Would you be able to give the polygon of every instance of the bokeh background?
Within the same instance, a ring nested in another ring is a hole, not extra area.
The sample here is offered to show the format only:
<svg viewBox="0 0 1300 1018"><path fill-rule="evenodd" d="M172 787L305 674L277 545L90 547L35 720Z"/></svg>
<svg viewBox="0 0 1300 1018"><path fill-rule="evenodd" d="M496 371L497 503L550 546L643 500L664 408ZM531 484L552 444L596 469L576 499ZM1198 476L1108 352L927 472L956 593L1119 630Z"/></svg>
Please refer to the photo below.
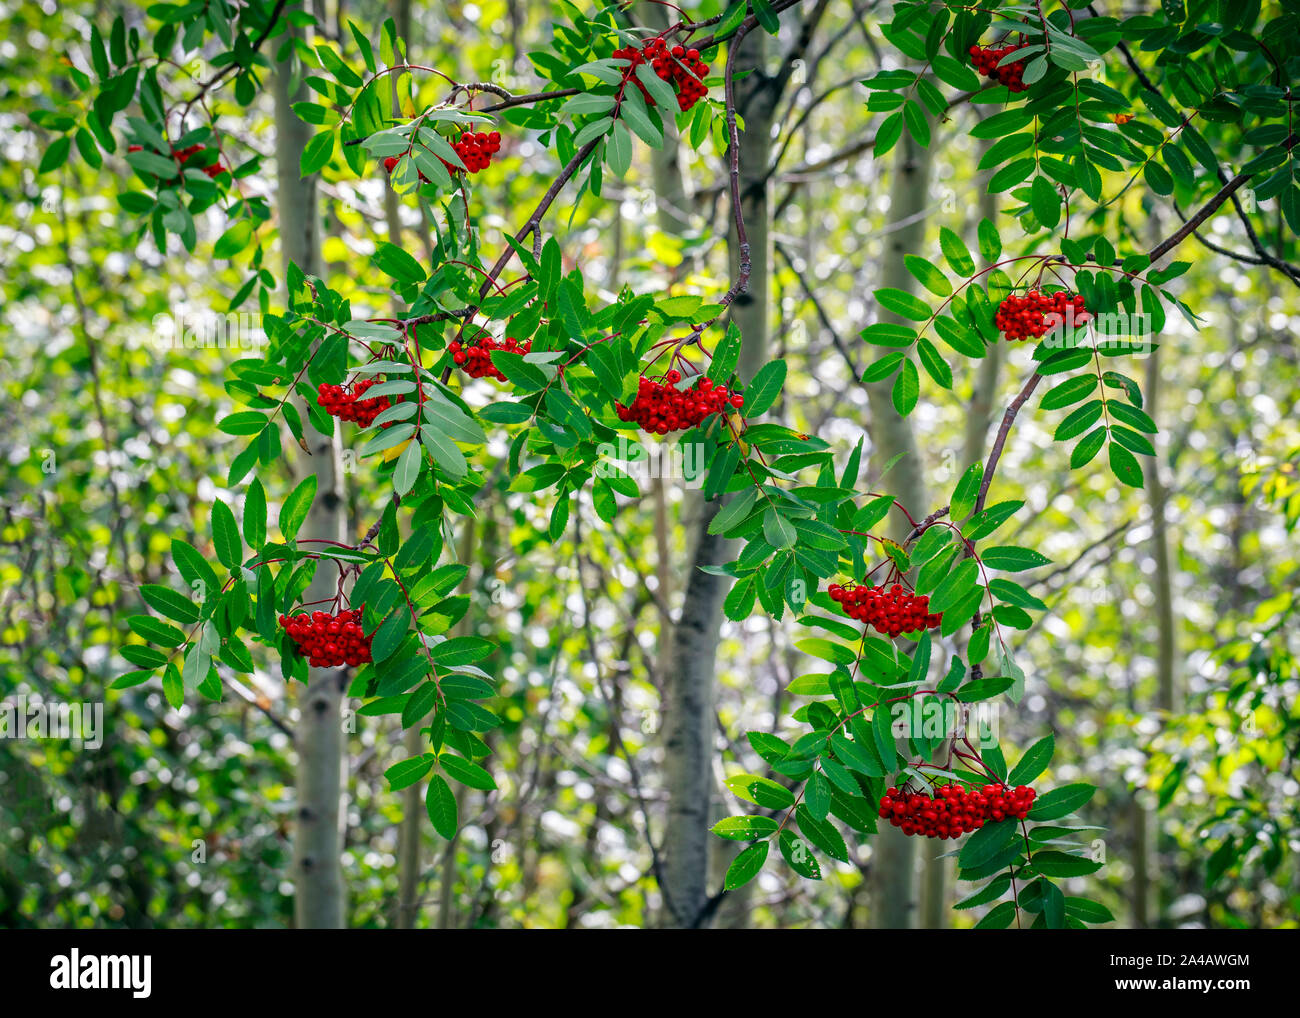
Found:
<svg viewBox="0 0 1300 1018"><path fill-rule="evenodd" d="M155 316L224 311L246 274L202 254L223 229L217 212L199 220L198 256L173 243L164 256L116 203L121 153L96 170L77 159L52 176L35 172L50 137L29 115L70 95L66 62L87 68L90 23L110 15L103 4L1 1L0 82L0 694L104 704L104 745L93 751L58 740L0 739L0 927L291 926L292 733L298 698L272 662L222 699L170 708L157 683L112 691L141 582L168 582L172 537L207 547L206 512L238 443L213 424L234 406L222 387L232 351L158 349ZM1029 503L1008 543L1037 547L1054 560L1029 583L1050 609L1019 644L1028 695L1000 718L1003 743L1020 748L1054 730L1053 781L1092 780L1101 789L1085 812L1105 867L1082 882L1125 926L1274 927L1297 925L1297 587L1300 444L1297 286L1282 274L1230 259L1191 239L1178 252L1193 265L1175 286L1203 327L1171 314L1156 356L1131 365L1161 428L1145 491L1120 487L1101 461L1074 471L1043 414L1022 414L1003 458L995 494ZM666 635L679 609L690 538L689 499L678 481L657 483L606 528L583 500L588 541L546 538L549 505L499 479L466 546L473 564L470 626L497 642L503 727L490 735L498 792L467 792L462 833L448 844L382 775L405 752L395 719L362 718L348 744L345 868L349 923L356 926L608 927L652 925L659 906L638 792L655 838L663 827L661 700ZM1042 240L1020 235L1003 199L985 194L976 105L953 109L941 144L915 152L911 192L895 187L899 159L873 160L863 80L888 60L877 3L831 3L768 117L766 314L772 354L786 358L792 375L774 417L848 451L873 425L859 376L874 354L859 338L874 287L900 247L934 257L941 226L972 239L979 219L992 217L1013 254ZM708 142L661 159L639 146L631 173L599 199L566 194L551 221L567 260L611 298L622 287L717 296L730 282L722 155ZM319 9L327 38L348 18L373 28L395 16L417 62L522 93L537 86L527 53L545 48L553 30L549 3L331 0ZM718 816L738 812L721 785L726 774L760 766L742 731L789 727L788 681L810 668L794 648L794 625L757 615L720 630L717 717ZM387 291L363 270L377 240L395 238L419 257L426 234L413 205L396 201L378 170L361 178L332 167L323 178L325 278L361 311L384 313ZM941 393L926 385L912 420L928 491L949 492L1026 376L1029 350L1008 347ZM869 845L815 883L770 871L720 909L719 925L850 928L871 922ZM474 181L482 229L496 236L546 188L558 165L538 140L510 131L501 158ZM272 109L216 94L213 107L238 158L266 157L244 188L276 200ZM1133 187L1114 210L1120 242L1141 249L1178 226L1171 204ZM347 478L353 519L373 520L386 492L361 468ZM1244 249L1239 220L1219 215L1202 232L1221 248ZM1285 251L1295 240L1278 214L1261 234L1270 250ZM793 20L763 58L775 73L798 25ZM939 922L969 926L978 914L943 910ZM424 98L440 98L447 86L430 78Z"/></svg>

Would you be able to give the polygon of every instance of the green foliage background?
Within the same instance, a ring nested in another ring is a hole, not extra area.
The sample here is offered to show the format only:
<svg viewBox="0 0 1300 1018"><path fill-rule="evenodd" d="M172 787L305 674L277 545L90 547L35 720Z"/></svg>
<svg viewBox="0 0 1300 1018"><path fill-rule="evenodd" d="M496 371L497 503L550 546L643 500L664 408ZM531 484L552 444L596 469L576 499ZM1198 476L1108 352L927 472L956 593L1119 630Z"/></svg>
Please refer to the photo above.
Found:
<svg viewBox="0 0 1300 1018"><path fill-rule="evenodd" d="M228 308L274 249L273 218L232 261L210 255L230 224L216 208L196 211L193 253L172 237L162 254L121 204L124 145L94 166L82 155L37 172L65 131L31 114L85 106L69 65L92 72L91 24L107 33L112 17L98 5L7 4L13 29L0 72L0 254L5 342L0 357L0 685L4 695L105 703L105 745L91 752L57 741L0 740L0 926L277 926L291 924L292 722L301 684L287 683L265 647L254 675L231 678L217 703L191 695L175 707L156 682L114 690L143 583L174 585L173 538L209 551L213 499L243 500L226 482L231 461L247 443L216 426L236 405L226 387L231 351L156 348L154 316ZM1149 504L1143 490L1119 485L1103 458L1071 471L1067 447L1051 442L1060 415L1027 407L1012 433L994 491L1028 505L999 541L1039 549L1054 561L1023 581L1048 607L1016 645L1027 696L1002 716L1002 744L1018 751L1055 732L1051 786L1086 780L1100 786L1085 814L1106 863L1096 877L1062 882L1129 922L1138 804L1157 807L1155 891L1161 925L1294 927L1300 890L1294 843L1297 811L1296 605L1300 371L1293 337L1300 320L1295 285L1283 273L1229 258L1188 238L1175 254L1191 265L1171 286L1203 327L1171 313L1160 339L1158 464L1169 492L1180 710L1154 711L1158 643ZM497 790L463 792L460 836L447 842L422 823L428 863L421 885L423 925L544 927L650 925L656 894L637 787L658 830L663 612L680 592L687 553L680 489L667 485L668 526L658 533L649 491L604 523L586 490L574 500L571 525L551 536L553 500L493 468L508 452L494 437L477 466L488 476L471 564L468 627L499 648L483 666L500 681L491 706L504 723L485 737ZM870 154L885 114L868 115L863 81L883 67L885 4L832 13L784 108L773 177L775 350L790 374L768 419L829 441L841 463L865 432L866 476L879 478L861 373L879 353L860 339L888 239L891 160ZM625 180L607 179L602 197L568 191L548 218L565 260L605 302L622 289L716 299L730 284L721 117L683 157L693 199L684 239L657 229L646 147L637 143ZM345 871L353 926L392 924L401 805L384 772L406 755L396 717L361 717L349 741ZM797 738L788 683L811 669L792 623L759 612L722 630L718 712L721 769L731 775L762 766L742 732L755 728ZM526 53L547 49L563 4L416 5L411 55L459 81L491 80L516 93L542 87ZM393 294L368 257L387 239L383 170L334 160L322 170L327 222L323 280L364 315L390 314ZM983 147L969 131L988 111L966 104L933 121L938 150L923 256L938 262L941 228L977 243ZM853 926L867 920L863 854L814 883L772 871L752 899L749 921L762 927ZM513 143L474 183L471 207L494 242L547 188L560 163L520 116L500 127ZM977 362L957 359L951 393L923 379L914 413L929 488L949 492L965 469L961 449ZM209 99L252 213L274 206L273 126L268 104L217 91ZM1192 187L1130 187L1082 225L1125 250L1146 250L1214 187L1200 177ZM360 534L383 510L390 488L364 460L348 478L349 509ZM1297 243L1279 199L1250 217L1267 252L1293 263ZM1044 236L1006 195L999 225L1007 249L1035 249ZM1010 349L993 416L1020 390L1030 351ZM1241 223L1225 212L1201 231L1216 246L1248 251ZM376 36L388 9L360 2L340 12ZM260 278L245 306L284 307L272 279ZM284 462L262 473L275 500L293 488ZM445 97L445 81L417 78L417 106ZM1128 90L1124 62L1107 56L1103 81ZM423 258L411 205L403 246ZM344 30L335 42L360 67L357 39ZM154 13L131 8L127 20L156 32ZM708 1L686 7L703 17L723 9ZM1106 174L1107 195L1120 190L1126 174Z"/></svg>

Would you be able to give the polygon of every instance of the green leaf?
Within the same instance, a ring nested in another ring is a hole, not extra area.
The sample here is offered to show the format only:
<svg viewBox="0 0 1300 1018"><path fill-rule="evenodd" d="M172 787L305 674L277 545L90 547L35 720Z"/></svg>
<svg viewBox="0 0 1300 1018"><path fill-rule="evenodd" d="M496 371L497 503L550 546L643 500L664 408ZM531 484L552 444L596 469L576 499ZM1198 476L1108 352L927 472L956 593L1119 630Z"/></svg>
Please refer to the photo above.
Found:
<svg viewBox="0 0 1300 1018"><path fill-rule="evenodd" d="M907 355L901 352L895 352L882 357L869 366L862 374L861 381L868 384L882 381L893 375Z"/></svg>
<svg viewBox="0 0 1300 1018"><path fill-rule="evenodd" d="M979 488L982 481L984 469L982 464L976 463L968 467L959 480L950 500L950 515L952 520L961 522L973 511L978 497Z"/></svg>
<svg viewBox="0 0 1300 1018"><path fill-rule="evenodd" d="M975 869L993 860L1009 847L1019 835L1019 822L1013 818L997 822L987 823L973 833L960 850L958 858L961 869Z"/></svg>
<svg viewBox="0 0 1300 1018"><path fill-rule="evenodd" d="M1002 246L998 232L995 226L988 218L980 220L977 230L978 245L981 256L986 263L995 263L1001 254Z"/></svg>
<svg viewBox="0 0 1300 1018"><path fill-rule="evenodd" d="M1012 786L1027 785L1042 774L1050 762L1055 749L1054 736L1050 734L1035 743L1028 749L1014 768L1009 773L1007 783Z"/></svg>
<svg viewBox="0 0 1300 1018"><path fill-rule="evenodd" d="M336 138L336 132L332 128L313 136L304 148L300 162L300 176L306 177L316 173L329 163L334 153Z"/></svg>
<svg viewBox="0 0 1300 1018"><path fill-rule="evenodd" d="M1145 485L1141 465L1133 453L1116 442L1112 442L1109 447L1109 459L1111 470L1122 483L1131 487L1141 488Z"/></svg>
<svg viewBox="0 0 1300 1018"><path fill-rule="evenodd" d="M313 503L317 488L317 477L313 474L308 476L284 499L279 516L279 528L286 542L293 542L302 524L306 519Z"/></svg>
<svg viewBox="0 0 1300 1018"><path fill-rule="evenodd" d="M267 506L264 488L259 479L254 478L245 496L243 511L243 534L248 545L255 550L260 548L266 541L267 517Z"/></svg>
<svg viewBox="0 0 1300 1018"><path fill-rule="evenodd" d="M777 512L776 507L771 507L765 513L763 523L764 535L769 544L778 549L785 549L794 547L798 538L798 534L794 526Z"/></svg>
<svg viewBox="0 0 1300 1018"><path fill-rule="evenodd" d="M1084 783L1075 783L1051 790L1038 797L1030 811L1029 819L1040 822L1059 819L1070 814L1090 800L1096 790L1094 786Z"/></svg>
<svg viewBox="0 0 1300 1018"><path fill-rule="evenodd" d="M232 511L223 500L219 499L214 502L211 517L211 523L214 545L218 558L225 567L234 570L240 565L243 549L239 534L239 529Z"/></svg>
<svg viewBox="0 0 1300 1018"><path fill-rule="evenodd" d="M742 815L725 818L714 825L712 831L715 835L731 840L755 840L768 837L778 829L778 823L774 818L754 815Z"/></svg>
<svg viewBox="0 0 1300 1018"><path fill-rule="evenodd" d="M808 845L792 831L787 828L780 832L778 843L781 854L794 871L805 878L817 880L821 879L821 872L819 864Z"/></svg>
<svg viewBox="0 0 1300 1018"><path fill-rule="evenodd" d="M1085 465L1093 459L1105 443L1107 433L1104 426L1098 428L1083 438L1076 446L1071 455L1071 469L1077 469Z"/></svg>
<svg viewBox="0 0 1300 1018"><path fill-rule="evenodd" d="M455 836L458 826L458 812L455 797L446 781L439 774L432 774L426 792L426 809L436 831L448 840Z"/></svg>
<svg viewBox="0 0 1300 1018"><path fill-rule="evenodd" d="M430 649L430 655L434 661L448 668L480 661L492 654L497 649L494 643L481 637L457 636L438 644Z"/></svg>
<svg viewBox="0 0 1300 1018"><path fill-rule="evenodd" d="M755 417L767 411L773 404L785 381L788 369L785 360L779 359L762 366L744 393L745 399L743 412L746 417Z"/></svg>
<svg viewBox="0 0 1300 1018"><path fill-rule="evenodd" d="M862 339L875 345L898 348L911 346L915 341L918 335L917 330L910 326L886 322L877 322L861 330L860 335Z"/></svg>
<svg viewBox="0 0 1300 1018"><path fill-rule="evenodd" d="M201 553L189 543L175 538L172 543L172 556L179 572L200 600L220 590L220 583L215 572Z"/></svg>
<svg viewBox="0 0 1300 1018"><path fill-rule="evenodd" d="M1014 902L1006 901L995 906L975 925L974 929L1005 929L1015 920L1016 910Z"/></svg>
<svg viewBox="0 0 1300 1018"><path fill-rule="evenodd" d="M893 406L900 416L906 417L915 407L919 398L919 376L915 363L908 359L903 361L899 372L894 382L891 395Z"/></svg>
<svg viewBox="0 0 1300 1018"><path fill-rule="evenodd" d="M1108 908L1103 905L1081 897L1066 897L1064 901L1066 914L1087 923L1092 924L1114 922L1115 918Z"/></svg>
<svg viewBox="0 0 1300 1018"><path fill-rule="evenodd" d="M728 326L723 338L715 347L707 374L708 378L715 382L726 382L734 371L739 359L742 338L739 328L732 321Z"/></svg>
<svg viewBox="0 0 1300 1018"><path fill-rule="evenodd" d="M721 508L710 522L708 528L708 534L723 534L746 518L757 501L760 494L756 488L751 487L735 495L728 503Z"/></svg>
<svg viewBox="0 0 1300 1018"><path fill-rule="evenodd" d="M1068 877L1086 876L1094 873L1101 868L1101 863L1075 855L1055 850L1037 851L1033 857L1034 868L1043 876Z"/></svg>
<svg viewBox="0 0 1300 1018"><path fill-rule="evenodd" d="M1078 402L1090 395L1097 389L1099 382L1097 376L1091 374L1066 380L1045 393L1040 403L1041 409L1046 410L1060 409Z"/></svg>
<svg viewBox="0 0 1300 1018"><path fill-rule="evenodd" d="M128 624L132 631L150 643L169 648L174 648L183 644L185 640L185 634L179 629L169 624L147 615L134 615L127 619Z"/></svg>
<svg viewBox="0 0 1300 1018"><path fill-rule="evenodd" d="M219 259L229 259L244 250L252 236L253 224L251 220L241 220L236 222L226 230L214 245L213 256Z"/></svg>
<svg viewBox="0 0 1300 1018"><path fill-rule="evenodd" d="M631 166L632 146L631 133L622 121L617 121L606 143L606 157L612 171L620 178L626 175Z"/></svg>
<svg viewBox="0 0 1300 1018"><path fill-rule="evenodd" d="M37 174L43 174L54 170L62 166L66 161L70 151L72 138L69 134L55 139L45 150L38 166Z"/></svg>
<svg viewBox="0 0 1300 1018"><path fill-rule="evenodd" d="M948 297L952 292L952 287L945 275L939 268L925 258L912 254L904 254L904 264L908 271L924 286L931 292L940 297Z"/></svg>
<svg viewBox="0 0 1300 1018"><path fill-rule="evenodd" d="M911 137L923 148L928 147L931 139L931 131L924 110L918 102L909 99L904 103L903 112L904 123Z"/></svg>
<svg viewBox="0 0 1300 1018"><path fill-rule="evenodd" d="M998 569L1006 571L1021 571L1039 567L1050 562L1049 558L1034 550L1016 546L1003 546L986 549L980 556L981 560L987 568Z"/></svg>
<svg viewBox="0 0 1300 1018"><path fill-rule="evenodd" d="M434 757L428 753L400 761L387 769L385 775L389 782L392 790L396 791L414 784L422 779L430 771L434 764Z"/></svg>
<svg viewBox="0 0 1300 1018"><path fill-rule="evenodd" d="M997 696L1011 688L1015 680L1008 676L997 676L995 677L978 679L967 683L960 687L954 695L962 702L977 702Z"/></svg>
<svg viewBox="0 0 1300 1018"><path fill-rule="evenodd" d="M840 833L830 821L817 818L805 803L800 803L795 810L795 816L800 830L813 845L839 861L848 862L848 849Z"/></svg>
<svg viewBox="0 0 1300 1018"><path fill-rule="evenodd" d="M779 20L771 5L771 0L752 0L751 6L758 22L766 32L772 35L779 34Z"/></svg>
<svg viewBox="0 0 1300 1018"><path fill-rule="evenodd" d="M186 624L193 624L201 618L199 609L194 606L188 598L167 587L154 584L141 584L138 589L142 597L149 606L159 613L172 620ZM216 587L215 581L213 586L214 592Z"/></svg>
<svg viewBox="0 0 1300 1018"><path fill-rule="evenodd" d="M481 790L495 790L497 786L491 774L484 768L464 758L449 754L444 754L438 757L438 764L448 775L466 786Z"/></svg>
<svg viewBox="0 0 1300 1018"><path fill-rule="evenodd" d="M454 480L458 480L466 476L468 469L468 464L464 454L451 439L432 426L425 424L420 426L420 433L422 444L429 452L438 466Z"/></svg>
<svg viewBox="0 0 1300 1018"><path fill-rule="evenodd" d="M922 365L930 377L938 384L946 389L951 389L953 385L953 375L951 369L930 340L923 337L917 341L917 353Z"/></svg>
<svg viewBox="0 0 1300 1018"><path fill-rule="evenodd" d="M412 441L402 452L398 458L393 474L393 481L394 489L398 496L404 496L410 491L418 477L422 463L421 446Z"/></svg>
<svg viewBox="0 0 1300 1018"><path fill-rule="evenodd" d="M882 308L908 319L924 322L931 317L930 307L916 296L904 290L895 288L882 288L874 291L873 295Z"/></svg>
<svg viewBox="0 0 1300 1018"><path fill-rule="evenodd" d="M725 890L734 890L746 884L760 872L766 860L769 850L769 842L765 840L751 845L739 852L728 868L724 881Z"/></svg>
<svg viewBox="0 0 1300 1018"><path fill-rule="evenodd" d="M959 605L968 598L976 586L979 578L979 566L975 559L967 558L954 568L930 596L929 607L930 612L937 614Z"/></svg>
<svg viewBox="0 0 1300 1018"><path fill-rule="evenodd" d="M1059 221L1061 212L1061 197L1056 188L1046 177L1039 175L1034 178L1031 188L1030 204L1040 224L1049 229L1054 228Z"/></svg>
<svg viewBox="0 0 1300 1018"><path fill-rule="evenodd" d="M954 272L963 277L968 277L975 272L976 265L961 237L948 227L940 227L940 246L946 260Z"/></svg>
<svg viewBox="0 0 1300 1018"><path fill-rule="evenodd" d="M889 115L880 125L876 133L873 148L873 155L878 159L887 154L895 145L901 137L904 126L903 115L901 111Z"/></svg>

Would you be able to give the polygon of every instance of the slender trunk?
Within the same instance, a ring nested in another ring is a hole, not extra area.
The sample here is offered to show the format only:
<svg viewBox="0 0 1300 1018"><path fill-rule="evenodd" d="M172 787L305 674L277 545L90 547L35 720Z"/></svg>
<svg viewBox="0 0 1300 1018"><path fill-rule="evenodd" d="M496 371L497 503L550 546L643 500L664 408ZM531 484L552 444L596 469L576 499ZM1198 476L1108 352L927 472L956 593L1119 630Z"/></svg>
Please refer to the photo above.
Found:
<svg viewBox="0 0 1300 1018"><path fill-rule="evenodd" d="M1152 527L1151 548L1156 567L1152 580L1157 631L1156 667L1157 683L1155 707L1165 719L1178 709L1175 671L1177 658L1177 626L1173 603L1173 576L1166 511L1169 495L1161 468L1161 460L1153 459L1147 472L1146 487ZM1158 899L1157 815L1154 808L1138 804L1135 815L1133 926L1139 928L1158 926L1161 920ZM1148 358L1145 389L1146 411L1158 422L1157 414L1160 384L1159 351L1153 351Z"/></svg>
<svg viewBox="0 0 1300 1018"><path fill-rule="evenodd" d="M988 432L1000 378L1002 345L994 342L987 347L985 355L976 366L965 429L962 458L956 465L959 471L974 463L982 460L986 453ZM949 891L952 883L952 860L938 857L928 862L924 869L921 899L921 927L928 929L946 928L950 915ZM985 191L981 196L972 230L985 217L996 224L998 210L996 196Z"/></svg>
<svg viewBox="0 0 1300 1018"><path fill-rule="evenodd" d="M931 152L916 145L906 133L898 145L891 191L890 222L901 225L891 235L881 273L881 286L911 291L915 285L903 262L903 254L922 249L926 226L921 214L926 206L931 166ZM874 459L880 465L902 454L891 471L886 486L913 515L929 512L919 452L910 422L896 413L891 400L892 380L868 386ZM872 867L874 927L893 929L915 927L917 919L916 840L891 827L884 827L874 836L875 851ZM898 513L890 523L893 538L904 539L908 529L905 519ZM899 320L882 313L883 320Z"/></svg>
<svg viewBox="0 0 1300 1018"><path fill-rule="evenodd" d="M727 587L724 579L701 570L722 563L730 556L729 542L706 531L719 506L690 499L683 518L694 533L693 552L679 621L674 629L665 684L665 779L669 800L664 846L665 923L684 928L707 924L710 835L715 719L713 685L722 603ZM765 54L764 33L748 34L737 56L737 73L753 69L737 86L737 102L746 125L740 144L742 212L752 246L749 289L734 304L734 320L744 336L738 373L742 379L751 379L766 357L769 304L769 202L764 177L770 158L770 131L775 98L762 68ZM732 233L732 272L736 270L739 252Z"/></svg>
<svg viewBox="0 0 1300 1018"><path fill-rule="evenodd" d="M307 689L301 696L297 743L297 821L294 845L295 915L298 928L340 928L344 926L344 891L341 864L342 843L340 806L345 762L343 729L340 713L347 678L344 670L311 669ZM291 54L286 62L276 66L272 79L275 113L278 191L277 204L283 260L311 274L320 272L319 218L315 178L300 179L298 164L312 129L293 114L291 104L306 97L301 82L301 71ZM295 470L301 477L314 472L318 483L317 496L300 537L346 541L348 531L342 494L342 452L337 429L331 438L309 433L310 458L296 461ZM335 593L335 578L325 568L319 569L304 599L329 599Z"/></svg>

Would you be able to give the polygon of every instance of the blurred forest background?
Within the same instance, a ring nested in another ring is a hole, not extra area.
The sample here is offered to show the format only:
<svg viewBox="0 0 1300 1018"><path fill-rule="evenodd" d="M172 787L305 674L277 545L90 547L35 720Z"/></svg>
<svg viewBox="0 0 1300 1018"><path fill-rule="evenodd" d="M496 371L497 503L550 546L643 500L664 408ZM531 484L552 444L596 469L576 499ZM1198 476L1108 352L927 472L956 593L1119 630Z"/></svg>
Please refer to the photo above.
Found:
<svg viewBox="0 0 1300 1018"><path fill-rule="evenodd" d="M71 87L63 65L87 66L90 23L112 20L113 4L0 1L8 32L0 47L0 480L0 685L4 696L105 703L104 745L94 752L57 740L0 740L0 927L291 926L295 690L272 667L228 688L223 702L170 707L156 683L110 692L141 582L167 582L172 537L207 546L206 513L237 442L213 425L231 406L221 384L230 351L157 349L154 316L224 309L245 279L202 255L223 227L200 220L199 257L125 240L134 223L114 201L120 153L97 171L76 159L53 178L35 174L47 138L28 115ZM1171 314L1158 354L1135 367L1161 433L1145 491L1120 487L1100 460L1076 472L1042 420L1022 415L995 484L999 498L1024 498L1033 511L1007 541L1039 548L1056 563L1031 575L1030 589L1051 608L1020 645L1028 695L1000 718L1003 743L1018 749L1054 730L1053 781L1092 780L1101 790L1084 812L1106 865L1085 882L1125 926L1272 927L1297 925L1298 582L1300 293L1287 275L1216 253L1249 249L1239 218L1219 214L1177 253L1194 264L1175 289L1206 321L1199 333ZM360 718L348 740L344 865L350 926L611 927L652 925L660 904L646 839L664 831L661 704L669 630L678 622L697 505L679 481L663 480L607 527L585 505L581 541L545 537L549 508L498 477L462 547L472 565L470 627L502 645L489 667L502 683L490 763L499 790L468 794L461 833L449 844L432 831L418 794L388 792L383 770L407 754L395 718ZM989 109L960 105L929 152L906 145L875 161L862 81L884 66L877 2L807 3L776 38L751 40L770 102L745 109L750 230L759 249L747 316L792 371L774 418L849 450L874 422L859 376L874 355L859 339L871 290L897 274L902 249L933 256L941 226L970 238L982 216L998 222L1009 250L1022 248L1004 196L986 195L982 145L968 130ZM638 145L632 172L598 199L564 194L550 225L591 286L719 295L730 281L722 153L707 145L658 154ZM552 31L549 2L318 0L317 18L345 53L355 50L344 21L374 28L394 16L416 62L523 93L536 87L528 52L546 48ZM740 732L789 725L788 682L809 668L792 644L792 625L761 616L721 625L717 654L716 815L736 813L723 778L762 766ZM944 492L978 458L1025 372L1029 350L1005 343L943 395L926 388L911 420L923 489ZM419 257L427 238L412 203L397 201L380 171L359 180L335 166L323 178L323 276L359 308L385 314L386 287L359 270L379 239L395 239ZM780 928L870 926L872 851L864 846L817 884L769 872L720 906L715 924ZM547 149L517 132L474 187L484 230L502 231L546 189L557 168ZM276 202L276 122L268 94L247 111L215 94L228 144L267 161L243 186ZM1177 227L1178 210L1134 187L1121 198L1121 220L1138 250ZM947 900L922 902L919 925L972 925L978 913L949 909L964 890L921 880ZM386 493L361 469L346 478L355 520L373 520ZM1271 250L1293 242L1281 215L1259 239ZM933 842L920 848L926 871L943 869ZM682 4L694 14L716 14L719 3ZM731 846L718 843L717 884ZM637 4L643 24L663 9Z"/></svg>

